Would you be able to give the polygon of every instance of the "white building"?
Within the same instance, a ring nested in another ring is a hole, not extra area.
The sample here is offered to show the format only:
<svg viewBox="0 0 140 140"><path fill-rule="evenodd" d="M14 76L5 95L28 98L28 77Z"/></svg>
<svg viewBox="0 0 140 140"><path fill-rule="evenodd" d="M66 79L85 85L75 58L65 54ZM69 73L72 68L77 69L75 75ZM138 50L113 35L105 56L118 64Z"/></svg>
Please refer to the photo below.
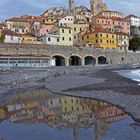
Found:
<svg viewBox="0 0 140 140"><path fill-rule="evenodd" d="M130 24L130 26L134 26L139 27L140 25L140 17L133 15L129 15L125 18L129 20Z"/></svg>
<svg viewBox="0 0 140 140"><path fill-rule="evenodd" d="M59 21L59 26L63 26L69 24L73 24L74 22L74 16L67 16L63 18Z"/></svg>
<svg viewBox="0 0 140 140"><path fill-rule="evenodd" d="M4 39L4 43L21 43L22 37L19 35L9 30L4 30L3 33L5 38Z"/></svg>
<svg viewBox="0 0 140 140"><path fill-rule="evenodd" d="M39 38L40 39L38 40L43 42L43 44L52 45L59 45L60 43L60 35L48 34L46 35L45 35Z"/></svg>

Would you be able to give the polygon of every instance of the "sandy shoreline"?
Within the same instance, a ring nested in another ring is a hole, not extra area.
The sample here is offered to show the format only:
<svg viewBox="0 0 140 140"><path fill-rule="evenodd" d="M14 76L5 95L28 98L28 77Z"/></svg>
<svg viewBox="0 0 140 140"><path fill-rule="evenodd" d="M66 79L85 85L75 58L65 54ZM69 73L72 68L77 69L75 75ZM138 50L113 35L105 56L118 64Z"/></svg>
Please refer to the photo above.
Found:
<svg viewBox="0 0 140 140"><path fill-rule="evenodd" d="M0 96L1 100L4 96L8 96L8 94L12 94L13 91L20 90L28 90L28 88L35 88L40 87L45 85L46 88L53 92L57 94L61 94L73 96L84 97L102 100L113 104L118 106L122 108L134 118L135 120L140 121L140 88L138 85L138 83L127 78L121 76L115 71L133 68L126 65L106 65L108 66L80 67L64 67L41 69L33 69L35 70L29 69L22 69L14 70L10 72L0 72Z"/></svg>

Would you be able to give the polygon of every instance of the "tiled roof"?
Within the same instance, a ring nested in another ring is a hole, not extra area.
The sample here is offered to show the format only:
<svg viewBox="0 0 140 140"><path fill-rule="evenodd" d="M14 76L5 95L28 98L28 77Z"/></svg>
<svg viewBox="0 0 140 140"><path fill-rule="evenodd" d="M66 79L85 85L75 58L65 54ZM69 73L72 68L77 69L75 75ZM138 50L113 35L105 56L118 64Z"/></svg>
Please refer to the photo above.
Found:
<svg viewBox="0 0 140 140"><path fill-rule="evenodd" d="M129 14L129 15L124 18L136 17L134 18L140 18L140 17L137 16L132 14Z"/></svg>
<svg viewBox="0 0 140 140"><path fill-rule="evenodd" d="M7 27L4 23L0 23L0 27Z"/></svg>
<svg viewBox="0 0 140 140"><path fill-rule="evenodd" d="M3 34L6 35L15 36L19 36L22 37L20 35L12 31L8 30L3 30Z"/></svg>

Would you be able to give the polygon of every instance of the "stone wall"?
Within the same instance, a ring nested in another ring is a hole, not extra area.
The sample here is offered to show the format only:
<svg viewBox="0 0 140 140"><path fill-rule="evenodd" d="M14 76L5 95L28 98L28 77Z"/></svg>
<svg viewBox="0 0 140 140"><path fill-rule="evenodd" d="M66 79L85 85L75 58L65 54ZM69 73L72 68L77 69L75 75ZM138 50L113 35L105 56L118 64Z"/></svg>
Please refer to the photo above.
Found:
<svg viewBox="0 0 140 140"><path fill-rule="evenodd" d="M96 64L98 64L98 58L99 56L103 56L107 58L108 63L113 64L131 63L135 63L140 62L140 52L136 52L128 51L127 52L116 50L106 50L96 49L81 47L80 48L72 46L52 46L42 45L24 44L0 44L0 55L32 55L43 56L47 56L52 57L56 55L63 56L66 60L66 65L68 66L70 56L74 55L79 57L81 60L83 66L84 64L84 58L87 56L91 56L95 58L96 60Z"/></svg>

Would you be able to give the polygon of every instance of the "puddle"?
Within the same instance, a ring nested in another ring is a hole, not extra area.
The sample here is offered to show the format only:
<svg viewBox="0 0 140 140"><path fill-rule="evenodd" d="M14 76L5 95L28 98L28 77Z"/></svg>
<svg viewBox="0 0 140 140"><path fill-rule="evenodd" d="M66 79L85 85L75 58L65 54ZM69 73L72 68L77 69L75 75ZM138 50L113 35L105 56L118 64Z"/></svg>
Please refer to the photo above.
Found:
<svg viewBox="0 0 140 140"><path fill-rule="evenodd" d="M23 93L18 93L10 97L5 98L5 102L0 106L0 140L61 140L140 140L140 124L135 123L131 117L119 108L110 104L96 100L89 99L85 98L81 98L57 95L50 92L44 89L40 89L33 91L27 91Z"/></svg>

